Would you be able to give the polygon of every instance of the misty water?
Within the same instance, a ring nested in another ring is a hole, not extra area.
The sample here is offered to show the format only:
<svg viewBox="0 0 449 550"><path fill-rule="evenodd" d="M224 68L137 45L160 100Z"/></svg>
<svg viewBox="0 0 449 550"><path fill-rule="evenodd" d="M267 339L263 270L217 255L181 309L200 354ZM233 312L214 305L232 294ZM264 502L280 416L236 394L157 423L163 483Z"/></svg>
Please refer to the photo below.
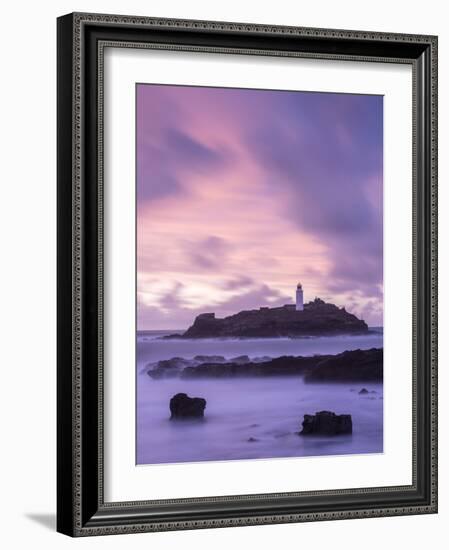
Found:
<svg viewBox="0 0 449 550"><path fill-rule="evenodd" d="M147 375L148 364L174 357L192 358L196 355L222 355L228 359L245 354L251 358L290 355L336 354L346 350L383 347L381 329L359 336L341 336L292 339L257 339L163 340L158 337L164 332L139 333L137 343L137 464L177 463L198 461L378 453L383 451L383 388L381 383L349 383L305 384L302 377L272 377L262 378L182 380L178 378L154 380ZM325 436L298 436L304 414L312 414L322 410L329 410L339 414L352 414L353 435ZM172 396L182 391L192 397L204 397L207 402L204 421L170 421L169 401ZM358 392L365 387L369 393L361 396Z"/></svg>

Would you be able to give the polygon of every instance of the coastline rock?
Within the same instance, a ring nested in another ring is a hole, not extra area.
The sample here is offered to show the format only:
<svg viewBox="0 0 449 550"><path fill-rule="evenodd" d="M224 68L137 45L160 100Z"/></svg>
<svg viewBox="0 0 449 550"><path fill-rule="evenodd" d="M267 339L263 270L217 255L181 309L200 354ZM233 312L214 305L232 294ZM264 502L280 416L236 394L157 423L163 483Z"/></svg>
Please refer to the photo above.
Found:
<svg viewBox="0 0 449 550"><path fill-rule="evenodd" d="M180 372L187 366L191 364L191 362L183 358L179 357L175 357L165 360L161 360L157 362L156 366L147 372L148 375L154 379L171 378L179 376Z"/></svg>
<svg viewBox="0 0 449 550"><path fill-rule="evenodd" d="M170 406L171 419L179 419L204 418L204 410L206 406L206 399L197 397L190 398L186 393L179 393L171 398L169 408Z"/></svg>
<svg viewBox="0 0 449 550"><path fill-rule="evenodd" d="M272 308L266 307L255 310L248 310L223 318L216 318L214 313L204 313L197 316L191 326L181 335L170 335L163 338L186 338L190 339L209 338L256 338L295 337L321 335L356 334L368 332L368 327L366 323L344 309L318 299L305 304L303 311L297 311L293 304Z"/></svg>
<svg viewBox="0 0 449 550"><path fill-rule="evenodd" d="M252 359L253 362L266 362L271 360L271 357L269 356L257 356Z"/></svg>
<svg viewBox="0 0 449 550"><path fill-rule="evenodd" d="M193 361L199 363L211 362L216 363L221 363L226 362L226 360L224 356L216 355L198 355L194 356Z"/></svg>
<svg viewBox="0 0 449 550"><path fill-rule="evenodd" d="M337 435L352 434L352 420L351 415L347 414L336 415L334 412L326 411L316 412L316 415L304 415L304 419L302 425L302 430L299 435Z"/></svg>
<svg viewBox="0 0 449 550"><path fill-rule="evenodd" d="M323 359L317 363L316 368L310 370L305 377L305 382L350 382L365 381L380 382L383 378L383 349L374 348L367 350L358 350L346 351L337 355L331 356Z"/></svg>
<svg viewBox="0 0 449 550"><path fill-rule="evenodd" d="M275 376L304 376L305 382L315 382L319 383L330 382L365 381L381 381L383 372L383 350L374 348L369 350L360 350L346 351L337 355L297 356L282 356L262 362L251 362L242 364L230 362L226 363L204 363L200 365L186 367L180 373L180 377L185 379L200 378L264 377Z"/></svg>
<svg viewBox="0 0 449 550"><path fill-rule="evenodd" d="M339 382L381 382L383 375L383 349L372 348L368 350L353 350L334 355L294 356L282 356L262 361L258 358L246 360L248 356L241 356L227 361L223 356L196 356L191 360L178 357L158 362L152 369L147 371L148 376L155 379L178 377L185 379L202 378L221 378L285 376L304 376L304 381L314 383ZM205 359L207 362L198 362ZM351 387L351 391L357 391Z"/></svg>
<svg viewBox="0 0 449 550"><path fill-rule="evenodd" d="M248 355L243 355L239 356L231 358L229 362L233 363L242 364L249 363L250 361L250 359Z"/></svg>
<svg viewBox="0 0 449 550"><path fill-rule="evenodd" d="M263 362L236 363L232 362L226 363L206 363L196 366L191 366L184 368L180 375L182 379L203 378L223 378L246 377L285 376L290 376L301 375L314 366L317 361L317 357L306 357L283 356Z"/></svg>

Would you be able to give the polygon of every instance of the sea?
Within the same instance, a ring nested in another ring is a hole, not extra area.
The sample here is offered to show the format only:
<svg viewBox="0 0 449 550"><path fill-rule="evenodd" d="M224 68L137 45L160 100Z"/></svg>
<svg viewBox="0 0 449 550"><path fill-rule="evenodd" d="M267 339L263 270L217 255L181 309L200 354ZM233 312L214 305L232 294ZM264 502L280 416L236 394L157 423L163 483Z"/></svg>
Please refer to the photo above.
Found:
<svg viewBox="0 0 449 550"><path fill-rule="evenodd" d="M211 339L189 340L160 338L178 331L142 331L137 334L137 359L136 370L137 409L136 464L160 464L335 455L383 453L383 385L379 383L305 383L301 376L290 377L244 378L183 380L179 378L153 380L146 372L159 360L180 357L191 359L196 355L221 355L228 359L245 354L251 358L327 354L337 354L346 350L378 348L383 347L383 332L381 327L372 327L368 333L363 335L326 336L301 338L249 339ZM299 436L304 414L312 414L326 409L339 414L352 414L353 435L325 436ZM171 397L180 391L192 397L201 397L207 400L204 421L170 421L169 401ZM359 394L364 387L369 393Z"/></svg>

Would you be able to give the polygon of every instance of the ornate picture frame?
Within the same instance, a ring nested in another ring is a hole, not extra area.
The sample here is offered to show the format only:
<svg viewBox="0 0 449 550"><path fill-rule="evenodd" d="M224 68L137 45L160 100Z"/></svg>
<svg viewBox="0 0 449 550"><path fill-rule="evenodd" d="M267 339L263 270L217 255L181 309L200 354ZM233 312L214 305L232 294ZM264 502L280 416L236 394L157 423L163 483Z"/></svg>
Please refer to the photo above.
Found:
<svg viewBox="0 0 449 550"><path fill-rule="evenodd" d="M58 476L57 531L72 536L81 536L356 518L431 513L437 513L437 37L433 36L292 27L97 14L75 13L58 18L58 205ZM104 390L103 318L104 306L104 226L103 222L104 206L103 137L104 52L106 47L218 53L225 55L243 55L404 64L412 67L412 133L413 243L413 252L412 341L412 483L408 485L214 496L193 498L155 499L150 491L146 500L109 502L104 499Z"/></svg>

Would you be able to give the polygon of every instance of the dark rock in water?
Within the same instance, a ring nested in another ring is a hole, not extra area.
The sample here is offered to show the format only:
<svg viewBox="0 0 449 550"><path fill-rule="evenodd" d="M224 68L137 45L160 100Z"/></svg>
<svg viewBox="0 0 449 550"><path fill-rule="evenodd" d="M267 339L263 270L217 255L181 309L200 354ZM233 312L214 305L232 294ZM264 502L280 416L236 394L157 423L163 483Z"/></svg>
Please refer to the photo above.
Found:
<svg viewBox="0 0 449 550"><path fill-rule="evenodd" d="M200 363L212 363L210 362L217 363L222 363L226 361L225 357L224 356L214 355L196 355L193 359L193 361Z"/></svg>
<svg viewBox="0 0 449 550"><path fill-rule="evenodd" d="M183 335L182 333L172 333L174 334L165 335L158 338L159 339L180 339L184 336Z"/></svg>
<svg viewBox="0 0 449 550"><path fill-rule="evenodd" d="M183 369L187 366L191 364L191 362L181 357L175 357L165 360L161 360L157 363L156 367L148 371L147 373L150 377L154 379L169 378L177 377Z"/></svg>
<svg viewBox="0 0 449 550"><path fill-rule="evenodd" d="M315 368L311 370L305 377L305 382L346 382L369 381L378 382L383 380L383 349L373 348L366 350L356 350L346 351L337 355L325 357L318 361Z"/></svg>
<svg viewBox="0 0 449 550"><path fill-rule="evenodd" d="M273 376L304 376L304 382L381 382L383 375L383 350L374 348L367 350L353 350L334 355L294 356L282 356L268 359L264 361L252 360L246 355L227 360L223 356L207 355L198 355L191 359L176 357L162 361L146 366L151 369L146 372L153 379L180 377L185 379L202 378L264 377ZM350 391L356 391L352 387Z"/></svg>
<svg viewBox="0 0 449 550"><path fill-rule="evenodd" d="M321 357L305 357L281 356L265 362L253 362L237 363L233 362L225 363L204 363L200 365L185 367L181 373L181 378L185 379L200 378L221 378L279 376L295 376L304 374L310 368L314 366Z"/></svg>
<svg viewBox="0 0 449 550"><path fill-rule="evenodd" d="M167 368L182 367L188 364L189 362L188 360L181 357L174 357L170 359L162 360L158 361L158 366L162 368Z"/></svg>
<svg viewBox="0 0 449 550"><path fill-rule="evenodd" d="M231 358L229 362L240 364L250 363L250 359L249 356L245 355L240 355L242 356L239 356Z"/></svg>
<svg viewBox="0 0 449 550"><path fill-rule="evenodd" d="M280 307L271 308L267 307L254 310L248 310L223 318L216 318L214 313L204 313L197 316L191 326L181 335L171 335L167 337L190 338L255 338L290 337L324 335L329 334L355 334L368 332L368 327L366 323L344 309L318 299L305 304L303 310L297 311L293 304Z"/></svg>
<svg viewBox="0 0 449 550"><path fill-rule="evenodd" d="M369 393L367 389L366 388L362 388L358 393L360 394L358 395L364 395Z"/></svg>
<svg viewBox="0 0 449 550"><path fill-rule="evenodd" d="M181 378L187 379L198 378L223 378L246 377L283 376L299 376L304 375L305 382L316 382L381 381L383 370L383 349L378 349L348 351L335 355L297 356L281 356L261 362L250 361L243 363L237 363L232 360L222 363L211 362L187 366L180 373Z"/></svg>
<svg viewBox="0 0 449 550"><path fill-rule="evenodd" d="M254 357L252 360L252 361L257 363L270 361L272 358L269 356L262 356L258 357Z"/></svg>
<svg viewBox="0 0 449 550"><path fill-rule="evenodd" d="M251 442L258 442L259 440L257 438L251 437L246 441Z"/></svg>
<svg viewBox="0 0 449 550"><path fill-rule="evenodd" d="M200 418L204 417L204 410L206 406L206 400L198 397L191 398L186 393L179 393L171 398L170 403L171 419L183 419Z"/></svg>
<svg viewBox="0 0 449 550"><path fill-rule="evenodd" d="M302 425L302 430L299 435L335 435L352 434L352 420L351 415L347 414L337 415L333 412L326 411L316 412L316 415L304 415L304 419Z"/></svg>

